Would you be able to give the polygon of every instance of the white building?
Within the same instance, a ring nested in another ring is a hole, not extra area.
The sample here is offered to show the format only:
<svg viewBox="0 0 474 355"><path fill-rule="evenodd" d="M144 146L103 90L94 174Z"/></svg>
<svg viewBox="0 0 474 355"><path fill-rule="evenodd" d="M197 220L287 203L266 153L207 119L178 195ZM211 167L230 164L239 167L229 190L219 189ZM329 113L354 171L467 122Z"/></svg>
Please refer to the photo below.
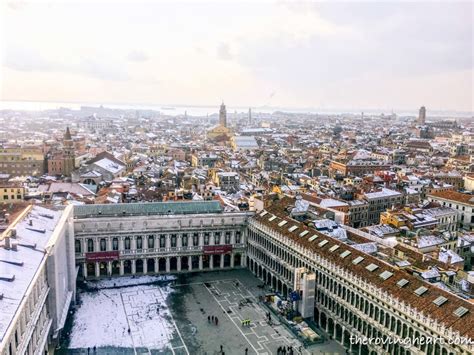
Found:
<svg viewBox="0 0 474 355"><path fill-rule="evenodd" d="M75 298L75 269L72 233L72 205L61 211L31 205L17 218L1 236L0 257L0 354L36 354L47 353L48 345L55 342L64 326L70 304Z"/></svg>

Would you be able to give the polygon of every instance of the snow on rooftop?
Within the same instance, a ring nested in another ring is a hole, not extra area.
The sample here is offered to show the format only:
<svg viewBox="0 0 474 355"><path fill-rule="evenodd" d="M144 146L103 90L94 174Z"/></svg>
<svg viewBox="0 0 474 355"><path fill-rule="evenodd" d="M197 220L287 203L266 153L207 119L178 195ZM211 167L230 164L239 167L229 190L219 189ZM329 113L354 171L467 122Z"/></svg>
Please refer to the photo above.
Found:
<svg viewBox="0 0 474 355"><path fill-rule="evenodd" d="M376 253L378 249L377 247L377 243L373 242L367 242L369 243L354 244L352 247L364 253L368 254L372 254Z"/></svg>
<svg viewBox="0 0 474 355"><path fill-rule="evenodd" d="M6 281L0 280L0 289L3 297L0 301L0 340L2 340L17 310L21 303L26 292L45 256L46 255L44 251L57 224L62 214L62 211L56 211L35 205L31 209L15 226L17 237L9 239L11 243L18 243L16 251L6 249L0 246L0 265L1 273L14 275L14 281ZM7 260L14 260L22 262L21 266L17 263L5 262Z"/></svg>
<svg viewBox="0 0 474 355"><path fill-rule="evenodd" d="M439 255L438 260L444 263L448 263L452 264L456 263L463 262L464 259L455 252L452 250L448 250L444 251L440 251Z"/></svg>
<svg viewBox="0 0 474 355"><path fill-rule="evenodd" d="M124 165L120 165L113 161L107 158L103 158L95 162L94 165L98 166L114 174L118 173L124 169Z"/></svg>
<svg viewBox="0 0 474 355"><path fill-rule="evenodd" d="M320 206L323 207L329 208L336 207L343 207L348 206L348 204L342 201L336 200L335 199L327 198L328 199L324 199L320 202Z"/></svg>
<svg viewBox="0 0 474 355"><path fill-rule="evenodd" d="M383 189L381 191L365 193L365 197L369 199L383 198L390 197L401 196L401 193L397 191L385 188L381 188Z"/></svg>
<svg viewBox="0 0 474 355"><path fill-rule="evenodd" d="M437 237L433 235L429 235L427 236L418 236L417 239L417 244L418 248L424 248L439 245L445 243L444 239Z"/></svg>
<svg viewBox="0 0 474 355"><path fill-rule="evenodd" d="M421 277L424 279L428 279L439 278L441 275L436 267L434 267L426 271L421 273Z"/></svg>

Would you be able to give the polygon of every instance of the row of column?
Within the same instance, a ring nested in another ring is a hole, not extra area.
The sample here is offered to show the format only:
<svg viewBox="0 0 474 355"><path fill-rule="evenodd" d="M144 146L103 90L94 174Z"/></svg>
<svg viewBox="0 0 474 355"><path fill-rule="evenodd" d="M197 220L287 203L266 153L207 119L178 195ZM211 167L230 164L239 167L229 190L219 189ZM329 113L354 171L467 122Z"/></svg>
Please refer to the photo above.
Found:
<svg viewBox="0 0 474 355"><path fill-rule="evenodd" d="M147 274L149 272L155 273L162 272L171 273L171 257L165 257L166 264L165 270L159 270L159 260L164 258L156 257L154 258L154 270L148 270L148 265L147 261L151 258L145 258L141 259L143 263L143 274ZM186 256L188 259L188 265L187 270L182 270L181 260L182 256L176 256L177 263L176 272L185 271L193 271L192 256ZM219 266L220 268L224 268L224 260L225 254L217 254L215 255L209 255L209 269L214 269L214 257L220 257ZM96 278L100 278L100 266L102 262L94 262L94 273ZM126 260L119 260L119 275L121 276L125 275L125 266L124 264ZM112 266L114 261L106 261L107 276L112 276ZM131 274L136 275L136 261L139 259L128 259L131 263ZM88 262L83 262L83 275L86 279L88 276ZM199 255L199 261L198 270L204 270L203 265L203 255ZM230 253L230 266L232 269L235 265L235 255ZM241 258L241 266L245 265L243 255Z"/></svg>

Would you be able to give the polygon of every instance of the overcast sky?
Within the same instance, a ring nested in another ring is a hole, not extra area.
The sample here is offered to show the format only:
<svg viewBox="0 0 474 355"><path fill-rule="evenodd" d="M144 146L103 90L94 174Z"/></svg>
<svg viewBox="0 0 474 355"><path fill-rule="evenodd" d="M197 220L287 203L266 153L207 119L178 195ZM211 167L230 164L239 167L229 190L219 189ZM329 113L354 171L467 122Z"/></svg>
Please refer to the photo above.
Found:
<svg viewBox="0 0 474 355"><path fill-rule="evenodd" d="M415 109L424 104L430 109L473 111L473 2L340 2L305 3L261 2L191 2L135 1L31 2L8 0L1 5L1 99L64 102L172 104L208 105L220 103L221 99L231 106L262 106L334 108Z"/></svg>

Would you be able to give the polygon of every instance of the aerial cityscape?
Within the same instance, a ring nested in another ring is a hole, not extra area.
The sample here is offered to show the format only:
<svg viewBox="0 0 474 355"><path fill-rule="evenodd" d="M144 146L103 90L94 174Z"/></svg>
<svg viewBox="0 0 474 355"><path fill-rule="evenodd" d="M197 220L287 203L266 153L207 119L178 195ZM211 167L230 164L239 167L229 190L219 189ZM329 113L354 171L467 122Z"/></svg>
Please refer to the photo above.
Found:
<svg viewBox="0 0 474 355"><path fill-rule="evenodd" d="M453 355L474 353L474 159L473 2L304 3L268 2L245 3L179 2L114 3L105 1L78 3L8 1L0 6L3 25L0 103L0 355L33 354L132 354L214 355L417 354Z"/></svg>

